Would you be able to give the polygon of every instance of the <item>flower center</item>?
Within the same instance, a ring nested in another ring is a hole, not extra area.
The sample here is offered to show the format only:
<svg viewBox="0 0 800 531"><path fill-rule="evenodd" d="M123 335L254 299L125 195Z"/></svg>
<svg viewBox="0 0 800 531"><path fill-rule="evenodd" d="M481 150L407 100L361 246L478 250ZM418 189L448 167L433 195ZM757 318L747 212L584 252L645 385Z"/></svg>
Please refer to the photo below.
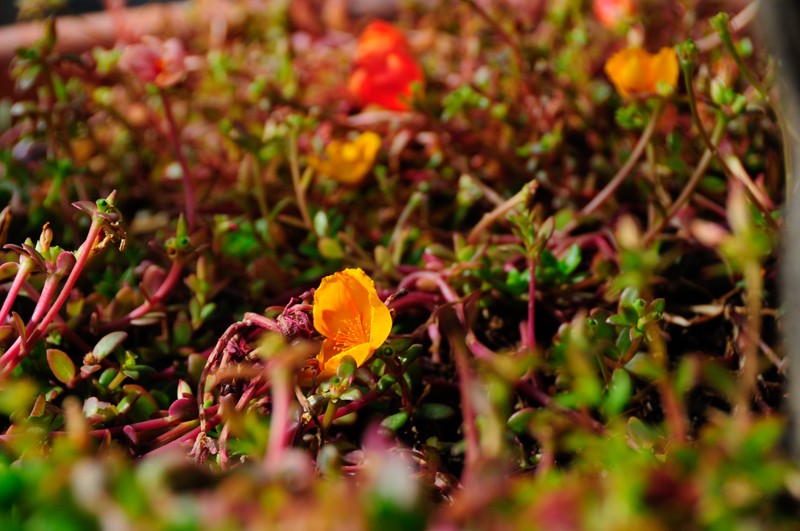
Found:
<svg viewBox="0 0 800 531"><path fill-rule="evenodd" d="M334 350L340 352L348 349L354 346L368 341L368 335L360 318L354 317L343 321L334 338Z"/></svg>

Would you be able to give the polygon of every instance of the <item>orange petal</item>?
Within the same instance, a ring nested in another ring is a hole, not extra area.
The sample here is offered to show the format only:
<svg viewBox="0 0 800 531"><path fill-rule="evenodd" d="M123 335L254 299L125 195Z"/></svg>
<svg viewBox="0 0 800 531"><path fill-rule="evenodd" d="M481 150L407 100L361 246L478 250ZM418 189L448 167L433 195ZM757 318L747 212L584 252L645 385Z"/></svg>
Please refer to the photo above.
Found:
<svg viewBox="0 0 800 531"><path fill-rule="evenodd" d="M359 317L366 327L370 325L369 318L371 314L370 291L375 292L374 283L361 269L346 269L324 278L314 294L313 314L314 326L319 333L329 338L334 338L337 332L346 322Z"/></svg>
<svg viewBox="0 0 800 531"><path fill-rule="evenodd" d="M676 51L670 47L664 47L652 59L651 67L654 84L654 93L658 87L659 82L666 84L674 89L677 85L679 73L679 66Z"/></svg>
<svg viewBox="0 0 800 531"><path fill-rule="evenodd" d="M359 344L340 352L335 352L332 340L325 340L320 353L317 358L321 367L320 378L325 379L335 375L342 359L346 356L350 356L354 358L359 367L371 356L374 351L367 343Z"/></svg>
<svg viewBox="0 0 800 531"><path fill-rule="evenodd" d="M615 88L623 98L627 98L631 95L640 93L643 87L649 83L650 72L649 65L649 54L640 48L633 47L621 50L610 57L605 64L605 71Z"/></svg>

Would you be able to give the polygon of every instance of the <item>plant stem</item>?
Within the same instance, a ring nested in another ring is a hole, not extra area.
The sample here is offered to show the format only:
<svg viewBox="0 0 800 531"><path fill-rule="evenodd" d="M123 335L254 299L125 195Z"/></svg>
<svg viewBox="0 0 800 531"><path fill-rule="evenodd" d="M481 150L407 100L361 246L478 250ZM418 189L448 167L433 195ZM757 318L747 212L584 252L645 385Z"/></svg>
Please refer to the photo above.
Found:
<svg viewBox="0 0 800 531"><path fill-rule="evenodd" d="M117 329L126 325L132 321L145 315L152 310L152 308L161 302L174 288L180 278L180 275L184 261L177 259L172 262L169 272L158 289L151 297L147 298L145 302L125 316L115 321L107 323L100 327L100 332L108 332Z"/></svg>
<svg viewBox="0 0 800 531"><path fill-rule="evenodd" d="M714 157L714 152L707 147L701 159L678 198L672 204L665 215L661 220L648 230L644 237L644 246L649 245L661 231L671 220L676 214L690 199L701 179L704 175L711 161ZM727 124L727 119L724 115L720 115L711 136L711 145L717 147L725 131Z"/></svg>
<svg viewBox="0 0 800 531"><path fill-rule="evenodd" d="M662 102L658 102L653 110L650 120L636 145L627 160L612 179L608 183L579 213L577 217L581 218L589 216L595 212L619 187L632 171L636 164L643 154L655 131L663 106ZM569 228L565 227L564 232L574 228L574 224L569 224Z"/></svg>
<svg viewBox="0 0 800 531"><path fill-rule="evenodd" d="M297 132L293 129L288 136L289 140L289 158L290 168L293 186L298 207L300 211L302 219L306 229L311 230L312 224L307 205L305 195L305 190L302 185L299 167L299 158L297 142Z"/></svg>
<svg viewBox="0 0 800 531"><path fill-rule="evenodd" d="M291 434L288 426L289 422L289 416L293 392L291 384L291 372L287 364L279 362L275 363L271 373L271 392L272 404L268 448L266 459L267 470L277 471L281 465L285 448Z"/></svg>
<svg viewBox="0 0 800 531"><path fill-rule="evenodd" d="M183 152L180 139L180 133L172 111L171 104L166 90L160 90L161 99L168 127L168 134L174 150L176 158L181 168L184 191L186 216L188 227L191 232L195 226L196 208L196 202L193 182L188 163Z"/></svg>
<svg viewBox="0 0 800 531"><path fill-rule="evenodd" d="M517 194L506 200L491 211L485 214L469 233L466 241L470 244L474 244L487 229L506 214L518 206L524 204L527 199L535 192L537 184L534 180L521 189Z"/></svg>
<svg viewBox="0 0 800 531"><path fill-rule="evenodd" d="M86 239L79 250L76 262L69 274L61 292L42 320L28 337L26 343L32 345L36 343L44 334L47 328L54 319L66 301L86 264L95 244L99 237L104 222L101 218L95 217L92 222ZM14 344L0 358L0 376L8 376L18 364L26 353L22 351L23 337L18 337ZM53 292L46 295L44 290L36 307L46 307L52 297Z"/></svg>
<svg viewBox="0 0 800 531"><path fill-rule="evenodd" d="M6 322L11 309L23 285L33 268L33 264L29 258L27 257L20 260L20 264L13 281L10 287L2 308L0 308L0 325Z"/></svg>
<svg viewBox="0 0 800 531"><path fill-rule="evenodd" d="M534 323L535 311L536 267L537 260L531 256L528 260L528 266L530 273L528 295L527 336L524 347L531 352L535 351L536 347L535 330L535 321Z"/></svg>

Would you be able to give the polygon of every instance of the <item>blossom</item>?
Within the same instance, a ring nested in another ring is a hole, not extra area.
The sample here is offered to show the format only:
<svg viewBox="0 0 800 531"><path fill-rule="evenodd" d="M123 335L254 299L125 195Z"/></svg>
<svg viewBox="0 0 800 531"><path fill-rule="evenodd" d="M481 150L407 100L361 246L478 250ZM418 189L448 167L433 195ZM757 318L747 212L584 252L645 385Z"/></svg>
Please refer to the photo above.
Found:
<svg viewBox="0 0 800 531"><path fill-rule="evenodd" d="M405 36L395 28L383 21L376 21L369 24L361 34L357 46L355 64L348 83L348 89L360 106L374 104L392 110L408 110L412 92L412 83L423 83L422 70L412 55Z"/></svg>
<svg viewBox="0 0 800 531"><path fill-rule="evenodd" d="M639 47L629 47L618 52L609 58L605 65L605 71L614 86L621 96L626 99L635 96L657 93L660 85L674 89L677 85L679 68L676 52L673 48L663 48L656 54L651 54Z"/></svg>
<svg viewBox="0 0 800 531"><path fill-rule="evenodd" d="M186 55L185 50L180 40L173 38L164 41L152 36L145 36L140 43L129 45L125 48L119 62L120 68L129 71L146 83L153 83L161 88L168 88L181 82L185 77L187 72Z"/></svg>
<svg viewBox="0 0 800 531"><path fill-rule="evenodd" d="M598 21L604 26L608 28L614 28L621 22L635 13L636 9L636 5L635 0L594 0L592 5L594 14Z"/></svg>
<svg viewBox="0 0 800 531"><path fill-rule="evenodd" d="M326 378L334 375L344 356L351 356L360 367L387 338L392 326L392 317L387 307L378 297L373 281L359 268L345 270L323 278L320 285L314 293L313 322L315 329L326 338L323 343L317 359L321 370L321 377Z"/></svg>
<svg viewBox="0 0 800 531"><path fill-rule="evenodd" d="M319 172L343 184L350 185L356 185L362 182L372 167L381 144L381 139L379 135L371 131L366 131L351 141L332 140L326 147L324 159L312 158L309 163Z"/></svg>

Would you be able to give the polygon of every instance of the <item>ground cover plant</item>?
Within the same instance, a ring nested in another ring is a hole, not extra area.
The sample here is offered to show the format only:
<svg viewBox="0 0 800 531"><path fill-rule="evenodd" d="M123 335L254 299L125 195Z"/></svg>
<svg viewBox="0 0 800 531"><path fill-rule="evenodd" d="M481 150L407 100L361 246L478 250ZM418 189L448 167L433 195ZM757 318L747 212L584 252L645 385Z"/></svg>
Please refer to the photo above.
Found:
<svg viewBox="0 0 800 531"><path fill-rule="evenodd" d="M775 87L775 65L750 27L758 4L714 1L595 0L411 2L378 18L300 2L195 2L192 36L126 37L124 15L115 18L122 39L116 47L69 55L58 50L58 22L48 21L42 40L18 51L13 67L18 92L0 107L0 243L4 244L0 269L0 520L7 529L184 529L295 528L456 529L795 528L800 475L782 449L785 364L780 341L777 260L785 188L782 116ZM24 2L31 13L47 2Z"/></svg>

